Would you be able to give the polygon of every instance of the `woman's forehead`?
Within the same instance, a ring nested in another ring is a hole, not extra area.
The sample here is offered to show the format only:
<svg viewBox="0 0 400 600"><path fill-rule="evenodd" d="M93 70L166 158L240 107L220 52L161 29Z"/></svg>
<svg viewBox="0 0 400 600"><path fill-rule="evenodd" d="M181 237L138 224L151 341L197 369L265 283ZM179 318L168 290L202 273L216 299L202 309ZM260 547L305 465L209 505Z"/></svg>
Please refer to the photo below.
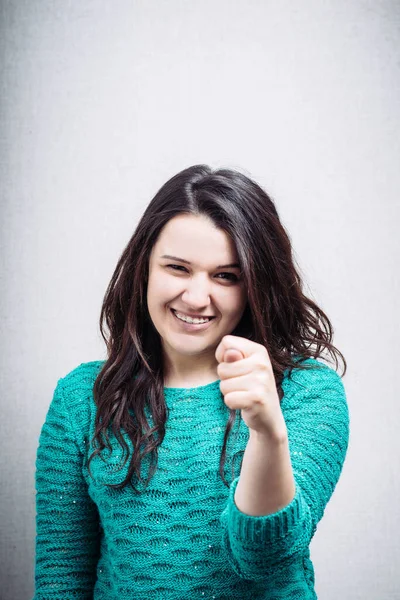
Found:
<svg viewBox="0 0 400 600"><path fill-rule="evenodd" d="M182 258L183 260L194 264L204 260L221 265L233 264L238 263L235 245L226 232L216 227L212 221L206 217L190 215L179 215L168 222L161 232L153 250L157 253L158 258L164 255Z"/></svg>

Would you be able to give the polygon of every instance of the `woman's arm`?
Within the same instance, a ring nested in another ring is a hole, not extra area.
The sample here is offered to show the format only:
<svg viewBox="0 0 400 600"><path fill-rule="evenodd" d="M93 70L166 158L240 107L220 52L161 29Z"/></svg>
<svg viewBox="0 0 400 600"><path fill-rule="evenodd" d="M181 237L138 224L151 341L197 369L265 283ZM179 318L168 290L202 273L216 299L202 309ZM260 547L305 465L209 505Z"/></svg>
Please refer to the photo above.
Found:
<svg viewBox="0 0 400 600"><path fill-rule="evenodd" d="M249 439L244 453L239 480L236 489L234 499L236 505L241 512L253 516L261 516L274 513L286 506L292 501L295 495L295 484L290 456L287 430L285 426L280 437L275 439L269 438L251 430Z"/></svg>
<svg viewBox="0 0 400 600"><path fill-rule="evenodd" d="M337 484L347 452L349 433L349 415L345 391L340 377L333 369L319 362L313 370L299 371L291 375L295 382L290 384L282 402L282 409L287 427L290 455L295 485L295 497L285 506L280 508L272 514L251 516L240 510L234 499L241 475L232 482L226 507L221 515L222 543L231 567L239 576L256 581L265 581L305 552ZM247 505L266 508L268 514L275 501L262 497L262 493L280 497L282 490L270 488L271 482L261 481L268 469L267 463L270 458L268 448L263 459L260 445L257 454L257 464L253 464L245 473L246 478L260 479L253 499L247 499ZM287 461L284 457L279 463L284 472L288 469ZM275 478L275 483L287 480L283 472Z"/></svg>
<svg viewBox="0 0 400 600"><path fill-rule="evenodd" d="M33 600L56 600L73 597L77 600L90 600L93 596L93 590L96 579L96 568L99 555L99 520L97 508L87 493L87 485L82 474L82 454L78 447L63 396L63 387L61 379L57 386L40 435L36 461L36 539L35 594Z"/></svg>

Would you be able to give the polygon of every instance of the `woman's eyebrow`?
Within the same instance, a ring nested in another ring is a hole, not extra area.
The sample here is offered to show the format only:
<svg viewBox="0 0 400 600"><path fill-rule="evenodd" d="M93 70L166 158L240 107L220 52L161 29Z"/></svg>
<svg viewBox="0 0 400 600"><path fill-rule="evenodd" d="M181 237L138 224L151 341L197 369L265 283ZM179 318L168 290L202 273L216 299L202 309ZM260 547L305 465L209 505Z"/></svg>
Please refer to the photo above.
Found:
<svg viewBox="0 0 400 600"><path fill-rule="evenodd" d="M164 255L160 258L165 258L182 262L186 264L190 265L192 264L188 261L184 259L170 255ZM224 265L220 265L216 267L217 269L224 268L240 268L240 265L237 263L232 263L230 264Z"/></svg>

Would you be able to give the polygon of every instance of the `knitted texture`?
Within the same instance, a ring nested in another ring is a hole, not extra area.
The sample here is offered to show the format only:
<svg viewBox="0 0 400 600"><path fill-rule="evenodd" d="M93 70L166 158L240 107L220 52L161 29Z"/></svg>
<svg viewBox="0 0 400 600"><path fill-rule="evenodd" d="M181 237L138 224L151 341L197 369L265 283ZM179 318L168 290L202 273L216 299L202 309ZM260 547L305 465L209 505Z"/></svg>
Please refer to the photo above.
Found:
<svg viewBox="0 0 400 600"><path fill-rule="evenodd" d="M59 380L40 434L36 463L36 537L35 600L209 600L315 600L314 571L310 556L309 545L340 476L348 447L349 417L346 395L340 376L330 367L315 359L307 359L315 367L308 371L294 370L289 378L286 371L282 385L284 392L281 408L287 426L290 452L296 487L295 498L282 510L266 516L248 516L235 506L234 496L240 473L240 464L249 436L249 430L239 414L228 440L224 475L231 486L226 488L219 474L219 462L229 410L224 403L218 381L194 388L164 388L164 396L169 412L164 440L159 449L157 469L147 488L136 480L135 484L142 493L136 495L130 485L121 490L111 489L104 483L120 483L127 474L129 461L121 468L126 454L109 428L112 453L106 448L90 462L92 478L87 470L87 460L94 450L90 445L97 410L92 393L94 381L103 364L99 361L84 363ZM148 454L142 463L141 474L144 482L149 471L150 458ZM123 436L132 453L132 444L124 430Z"/></svg>

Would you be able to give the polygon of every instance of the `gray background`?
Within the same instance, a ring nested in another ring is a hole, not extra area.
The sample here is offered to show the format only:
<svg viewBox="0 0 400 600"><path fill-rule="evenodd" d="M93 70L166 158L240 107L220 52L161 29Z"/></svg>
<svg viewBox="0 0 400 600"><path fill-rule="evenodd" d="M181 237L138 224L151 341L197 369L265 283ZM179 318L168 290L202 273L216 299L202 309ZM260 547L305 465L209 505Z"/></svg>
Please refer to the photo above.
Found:
<svg viewBox="0 0 400 600"><path fill-rule="evenodd" d="M398 369L399 220L400 4L393 1L323 1L143 0L132 2L27 0L1 3L1 234L2 283L1 472L0 500L1 522L1 600L28 600L33 594L35 518L34 467L38 438L57 379L83 362L106 357L97 327L102 298L119 256L144 209L161 184L181 169L198 162L243 169L269 191L289 232L308 291L334 323L336 344L348 360L349 370L344 380L351 416L351 442L342 476L311 545L319 599L374 600L400 598L395 566L399 567L399 499L398 452L399 404L394 382Z"/></svg>

